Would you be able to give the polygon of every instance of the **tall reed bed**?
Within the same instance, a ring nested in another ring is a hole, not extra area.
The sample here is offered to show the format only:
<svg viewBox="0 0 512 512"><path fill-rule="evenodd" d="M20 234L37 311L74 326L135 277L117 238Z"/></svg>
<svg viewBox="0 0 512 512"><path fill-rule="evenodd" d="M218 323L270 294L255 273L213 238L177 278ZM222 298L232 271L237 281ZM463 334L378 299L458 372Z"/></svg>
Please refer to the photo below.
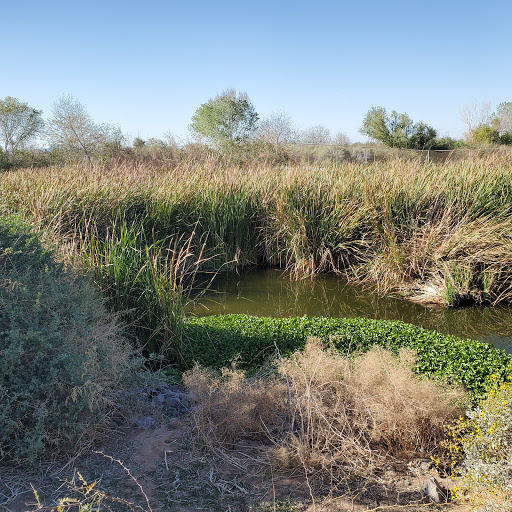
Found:
<svg viewBox="0 0 512 512"><path fill-rule="evenodd" d="M143 218L129 224L124 220L117 221L119 225L114 224L102 238L96 234L84 238L80 250L72 253L73 257L77 257L82 265L91 270L96 280L106 292L112 309L119 312L122 320L130 327L135 339L143 342L146 354L156 361L171 361L180 362L182 358L183 324L186 309L195 290L196 276L207 259L203 255L205 244L192 233L187 237L180 236L156 239L146 232ZM204 293L208 287L207 281L200 292Z"/></svg>
<svg viewBox="0 0 512 512"><path fill-rule="evenodd" d="M180 262L171 273L169 263L194 256L195 271L264 265L287 269L297 278L333 271L353 281L372 283L382 293L399 293L415 300L455 305L467 303L495 303L512 300L512 164L505 159L487 158L439 164L396 160L371 164L343 163L338 165L276 166L257 164L249 166L225 166L217 160L179 164L169 169L139 165L126 165L107 170L99 167L68 166L5 172L0 177L0 215L17 212L56 237L59 244L76 253L101 275L99 280L116 293L112 303L123 310L135 307L133 303L120 300L133 288L136 303L151 287L155 305L168 293L174 296L175 283L165 293L156 291L177 269L184 270Z"/></svg>

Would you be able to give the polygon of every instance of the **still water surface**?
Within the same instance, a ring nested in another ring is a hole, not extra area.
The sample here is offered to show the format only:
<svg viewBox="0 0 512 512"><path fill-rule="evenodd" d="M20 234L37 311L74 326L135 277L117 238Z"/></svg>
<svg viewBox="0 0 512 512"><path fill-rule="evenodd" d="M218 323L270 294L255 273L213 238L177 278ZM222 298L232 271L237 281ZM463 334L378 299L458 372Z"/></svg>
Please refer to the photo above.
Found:
<svg viewBox="0 0 512 512"><path fill-rule="evenodd" d="M346 284L344 280L333 275L321 275L312 280L294 281L274 270L257 270L242 274L228 273L217 276L211 286L213 293L203 297L192 313L199 315L207 315L237 313L259 316L284 317L299 316L362 317L391 320L399 320L445 333L482 340L512 353L512 306L453 308L432 307L415 304L390 296L380 297L360 286Z"/></svg>

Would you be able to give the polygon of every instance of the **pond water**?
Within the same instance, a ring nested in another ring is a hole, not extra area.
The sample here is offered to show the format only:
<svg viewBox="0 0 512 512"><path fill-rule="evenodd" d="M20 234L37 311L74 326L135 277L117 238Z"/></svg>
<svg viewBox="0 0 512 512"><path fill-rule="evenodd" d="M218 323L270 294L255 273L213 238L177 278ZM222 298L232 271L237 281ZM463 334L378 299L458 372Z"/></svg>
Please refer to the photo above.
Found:
<svg viewBox="0 0 512 512"><path fill-rule="evenodd" d="M342 279L334 275L321 275L314 278L300 281L293 281L279 271L271 270L258 270L240 274L233 273L219 274L212 283L210 293L202 298L192 311L195 315L207 315L237 313L259 316L284 317L299 316L358 317L392 320L399 320L444 333L481 340L512 353L512 306L453 308L448 308L418 305L390 296L379 297L375 293L357 285L349 285Z"/></svg>

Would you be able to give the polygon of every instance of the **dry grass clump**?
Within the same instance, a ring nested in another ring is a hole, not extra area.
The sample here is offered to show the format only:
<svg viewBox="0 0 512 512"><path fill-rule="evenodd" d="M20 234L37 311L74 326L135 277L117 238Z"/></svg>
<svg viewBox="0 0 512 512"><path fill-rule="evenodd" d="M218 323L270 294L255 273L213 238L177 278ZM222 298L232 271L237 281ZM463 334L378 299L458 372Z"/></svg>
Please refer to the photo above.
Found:
<svg viewBox="0 0 512 512"><path fill-rule="evenodd" d="M462 413L466 395L462 390L419 378L413 371L414 352L403 350L398 357L383 349L374 347L367 353L352 359L322 346L319 340L310 338L303 352L297 352L290 359L278 361L278 375L268 379L246 379L240 371L224 370L221 376L197 367L186 375L185 381L196 397L198 406L194 415L198 432L209 447L222 448L218 443L233 442L241 439L260 440L265 446L266 457L273 463L288 469L299 467L331 476L338 470L349 470L357 474L370 474L391 458L407 460L414 457L425 457L438 451L444 435L442 427Z"/></svg>
<svg viewBox="0 0 512 512"><path fill-rule="evenodd" d="M242 371L235 368L223 369L220 373L197 366L183 376L183 381L198 402L198 406L193 415L198 432L207 445L228 447L241 438L260 440L268 439L269 434L279 432L284 428L282 416L286 409L287 393L285 383L276 378L258 379L247 379Z"/></svg>

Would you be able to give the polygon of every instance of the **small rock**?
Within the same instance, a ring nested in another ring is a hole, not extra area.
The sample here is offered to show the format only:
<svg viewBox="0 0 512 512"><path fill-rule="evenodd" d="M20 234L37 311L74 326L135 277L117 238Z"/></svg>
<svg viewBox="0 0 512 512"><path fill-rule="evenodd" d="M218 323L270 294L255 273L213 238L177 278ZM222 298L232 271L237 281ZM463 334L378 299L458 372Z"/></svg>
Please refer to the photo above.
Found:
<svg viewBox="0 0 512 512"><path fill-rule="evenodd" d="M134 420L134 423L140 428L145 429L149 429L153 428L156 424L156 420L151 416L146 416L146 417Z"/></svg>
<svg viewBox="0 0 512 512"><path fill-rule="evenodd" d="M168 426L170 429L181 430L183 429L183 421L177 418L173 418L169 421Z"/></svg>
<svg viewBox="0 0 512 512"><path fill-rule="evenodd" d="M430 469L432 465L432 461L428 460L423 460L425 461L421 461L419 467L420 470L426 472Z"/></svg>
<svg viewBox="0 0 512 512"><path fill-rule="evenodd" d="M438 503L447 501L448 493L434 477L425 480L424 485L423 492L425 496L430 498L433 502Z"/></svg>
<svg viewBox="0 0 512 512"><path fill-rule="evenodd" d="M159 405L163 404L166 398L164 394L163 393L159 393L159 394L155 396L152 398L152 402Z"/></svg>

